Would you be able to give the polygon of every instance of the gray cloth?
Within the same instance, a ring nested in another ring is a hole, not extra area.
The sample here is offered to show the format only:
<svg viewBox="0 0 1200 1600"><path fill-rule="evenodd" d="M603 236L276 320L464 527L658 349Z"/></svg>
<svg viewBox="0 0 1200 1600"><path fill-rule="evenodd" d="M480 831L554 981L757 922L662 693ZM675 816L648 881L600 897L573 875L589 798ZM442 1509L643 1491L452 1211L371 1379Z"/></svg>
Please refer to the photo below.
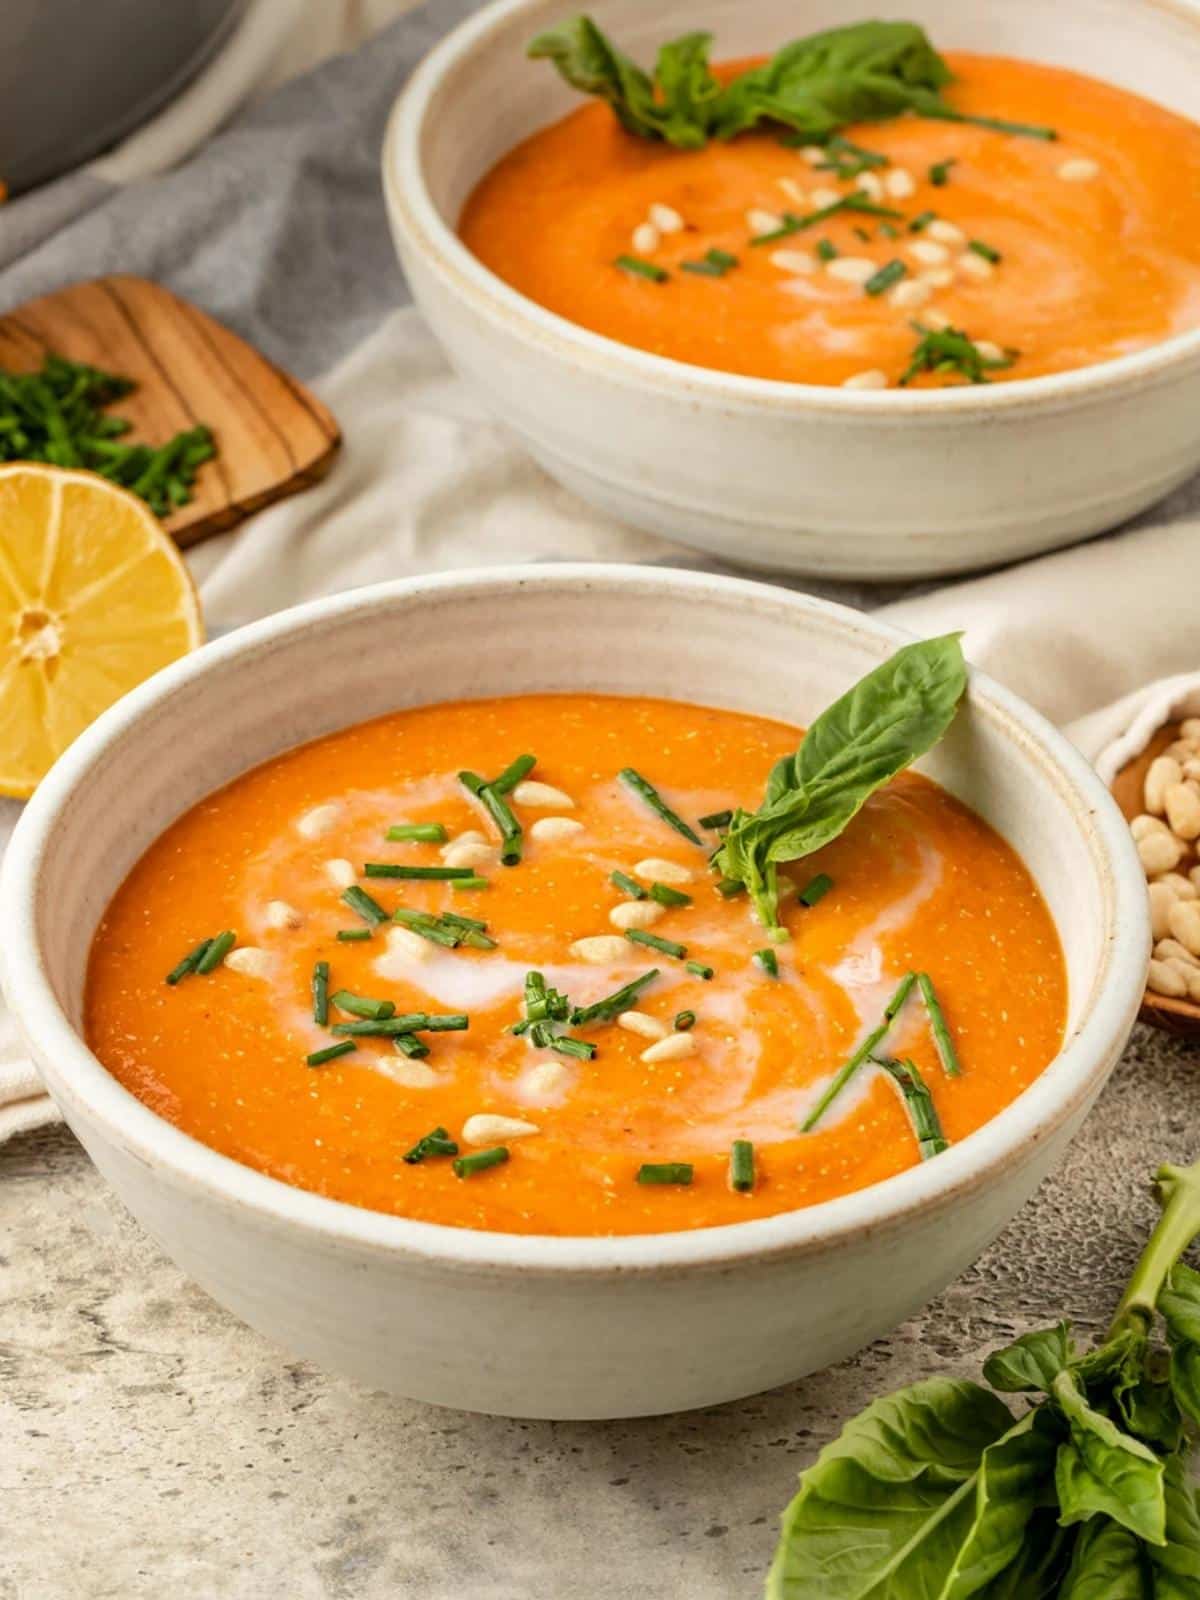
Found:
<svg viewBox="0 0 1200 1600"><path fill-rule="evenodd" d="M120 189L80 173L0 207L0 313L68 283L116 271L153 278L193 300L303 379L318 375L372 332L386 312L409 298L393 250L381 194L380 157L384 128L394 97L413 68L438 37L475 8L480 0L432 0L353 54L335 58L240 114L193 159L160 177Z"/></svg>

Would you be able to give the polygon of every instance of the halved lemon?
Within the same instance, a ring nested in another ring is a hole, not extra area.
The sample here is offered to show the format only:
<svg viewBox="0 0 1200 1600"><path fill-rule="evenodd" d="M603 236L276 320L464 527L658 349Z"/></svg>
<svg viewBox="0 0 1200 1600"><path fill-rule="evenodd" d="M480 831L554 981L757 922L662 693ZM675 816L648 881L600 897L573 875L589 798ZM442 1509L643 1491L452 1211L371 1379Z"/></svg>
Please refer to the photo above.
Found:
<svg viewBox="0 0 1200 1600"><path fill-rule="evenodd" d="M160 668L203 643L203 624L195 588L174 544L143 501L97 475L34 463L16 463L0 467L0 795L27 798L61 752L108 706Z"/></svg>

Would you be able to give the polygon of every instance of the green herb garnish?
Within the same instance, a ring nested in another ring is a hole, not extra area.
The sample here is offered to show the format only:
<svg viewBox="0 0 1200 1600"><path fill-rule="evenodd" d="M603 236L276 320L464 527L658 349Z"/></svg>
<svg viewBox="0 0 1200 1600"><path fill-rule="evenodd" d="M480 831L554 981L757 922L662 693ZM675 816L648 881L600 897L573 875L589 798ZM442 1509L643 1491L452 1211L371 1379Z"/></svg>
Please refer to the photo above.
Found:
<svg viewBox="0 0 1200 1600"><path fill-rule="evenodd" d="M973 384L988 383L988 372L1010 368L1019 353L1014 350L1007 350L1002 358L985 357L966 333L956 328L930 329L917 322L912 325L920 335L907 368L898 381L900 386L905 386L921 373L957 374Z"/></svg>
<svg viewBox="0 0 1200 1600"><path fill-rule="evenodd" d="M663 883L655 882L650 887L650 896L657 903L667 907L680 907L692 904L692 896Z"/></svg>
<svg viewBox="0 0 1200 1600"><path fill-rule="evenodd" d="M739 880L723 877L715 883L716 892L724 899L734 898L746 892L746 885Z"/></svg>
<svg viewBox="0 0 1200 1600"><path fill-rule="evenodd" d="M658 265L628 253L619 255L615 258L614 265L627 274L659 284L669 281L670 273Z"/></svg>
<svg viewBox="0 0 1200 1600"><path fill-rule="evenodd" d="M363 867L363 875L370 878L412 881L452 881L475 875L472 868L440 865L436 866L420 866L394 863L366 862Z"/></svg>
<svg viewBox="0 0 1200 1600"><path fill-rule="evenodd" d="M883 293L902 279L908 271L906 264L898 259L892 259L871 276L863 285L865 291L868 295L877 296Z"/></svg>
<svg viewBox="0 0 1200 1600"><path fill-rule="evenodd" d="M429 1047L417 1036L413 1034L397 1034L392 1036L392 1044L396 1052L408 1058L417 1059L427 1057L430 1053Z"/></svg>
<svg viewBox="0 0 1200 1600"><path fill-rule="evenodd" d="M798 216L790 211L783 213L781 227L750 237L751 246L761 246L790 236L839 214L860 214L889 219L902 219L903 212L876 203L862 190L857 190L812 212Z"/></svg>
<svg viewBox="0 0 1200 1600"><path fill-rule="evenodd" d="M349 928L337 930L335 937L340 942L361 942L370 940L372 936L372 930L369 926L360 928Z"/></svg>
<svg viewBox="0 0 1200 1600"><path fill-rule="evenodd" d="M684 1032L690 1031L696 1022L696 1013L691 1010L680 1010L673 1019L673 1031Z"/></svg>
<svg viewBox="0 0 1200 1600"><path fill-rule="evenodd" d="M1002 253L982 240L973 239L969 241L966 248L993 264L1002 261Z"/></svg>
<svg viewBox="0 0 1200 1600"><path fill-rule="evenodd" d="M878 231L881 237L890 240L898 239L899 235L897 228L889 221L884 221L879 224Z"/></svg>
<svg viewBox="0 0 1200 1600"><path fill-rule="evenodd" d="M873 1056L874 1063L889 1075L898 1088L909 1116L918 1145L921 1161L927 1160L949 1148L949 1141L945 1138L931 1093L915 1063L910 1060L895 1060Z"/></svg>
<svg viewBox="0 0 1200 1600"><path fill-rule="evenodd" d="M453 1160L452 1167L454 1174L461 1179L471 1177L490 1168L509 1161L509 1149L504 1146L496 1146Z"/></svg>
<svg viewBox="0 0 1200 1600"><path fill-rule="evenodd" d="M619 870L611 872L610 879L611 883L629 897L636 900L641 900L647 898L647 890L630 876Z"/></svg>
<svg viewBox="0 0 1200 1600"><path fill-rule="evenodd" d="M709 965L695 960L688 960L686 964L686 970L693 975L704 981L711 981L714 976L715 969Z"/></svg>
<svg viewBox="0 0 1200 1600"><path fill-rule="evenodd" d="M868 149L843 138L838 134L825 141L826 160L815 164L815 170L834 172L839 179L846 180L854 178L865 171L887 167L890 163L889 157L882 153Z"/></svg>
<svg viewBox="0 0 1200 1600"><path fill-rule="evenodd" d="M933 186L940 187L944 186L948 183L950 170L957 164L957 158L950 158L941 162L931 165L928 171L928 179Z"/></svg>
<svg viewBox="0 0 1200 1600"><path fill-rule="evenodd" d="M704 843L691 826L666 804L657 790L641 775L633 769L626 767L618 775L621 782L644 801L662 820L683 837L699 847Z"/></svg>
<svg viewBox="0 0 1200 1600"><path fill-rule="evenodd" d="M915 974L906 975L885 1010L883 1021L872 1030L834 1076L815 1106L801 1125L801 1132L811 1132L862 1064L872 1057L892 1025L915 981Z"/></svg>
<svg viewBox="0 0 1200 1600"><path fill-rule="evenodd" d="M568 1035L550 1033L545 1042L547 1047L559 1054L571 1058L589 1060L593 1059L598 1051L596 1045L590 1041L579 1039Z"/></svg>
<svg viewBox="0 0 1200 1600"><path fill-rule="evenodd" d="M329 1017L329 992L328 988L330 968L326 961L317 961L314 966L311 980L312 1012L314 1022L320 1026L327 1026Z"/></svg>
<svg viewBox="0 0 1200 1600"><path fill-rule="evenodd" d="M686 1186L691 1184L693 1179L693 1164L686 1162L670 1162L666 1163L646 1163L639 1167L636 1176L636 1183L647 1185L675 1185Z"/></svg>
<svg viewBox="0 0 1200 1600"><path fill-rule="evenodd" d="M356 1050L357 1046L353 1039L347 1039L309 1054L305 1058L305 1064L310 1067L320 1066Z"/></svg>
<svg viewBox="0 0 1200 1600"><path fill-rule="evenodd" d="M734 1140L731 1149L729 1178L731 1186L736 1192L747 1193L753 1191L755 1176L753 1143L747 1140Z"/></svg>
<svg viewBox="0 0 1200 1600"><path fill-rule="evenodd" d="M444 1127L438 1126L418 1140L410 1150L405 1153L402 1159L408 1164L418 1164L430 1157L457 1156L460 1147L450 1136Z"/></svg>
<svg viewBox="0 0 1200 1600"><path fill-rule="evenodd" d="M443 843L447 838L447 830L442 823L432 823L404 824L393 825L387 829L385 837L389 842L420 842Z"/></svg>
<svg viewBox="0 0 1200 1600"><path fill-rule="evenodd" d="M358 886L351 886L341 893L340 899L372 928L388 920L387 913L371 896Z"/></svg>
<svg viewBox="0 0 1200 1600"><path fill-rule="evenodd" d="M352 1022L340 1022L333 1025L330 1032L341 1036L390 1037L407 1033L457 1031L464 1031L470 1026L467 1014L444 1014L410 1013L377 1020L369 1019Z"/></svg>
<svg viewBox="0 0 1200 1600"><path fill-rule="evenodd" d="M406 907L398 907L393 913L393 920L431 942L450 949L462 946L490 950L497 948L496 942L486 935L486 923L473 919L463 918L451 913L437 914L417 911Z"/></svg>
<svg viewBox="0 0 1200 1600"><path fill-rule="evenodd" d="M795 754L782 757L770 772L762 805L754 812L739 811L712 861L722 876L746 884L759 919L768 931L780 930L778 865L806 857L840 835L875 791L933 746L949 726L966 686L966 673L957 634L906 646L861 680L813 722Z"/></svg>
<svg viewBox="0 0 1200 1600"><path fill-rule="evenodd" d="M961 1068L951 1034L931 980L927 973L921 972L917 974L917 981L926 1010L941 1065L946 1075L952 1077L961 1075Z"/></svg>
<svg viewBox="0 0 1200 1600"><path fill-rule="evenodd" d="M771 977L779 978L779 968L777 954L773 948L767 947L756 951L753 959L757 965Z"/></svg>
<svg viewBox="0 0 1200 1600"><path fill-rule="evenodd" d="M1162 1215L1134 1269L1105 1338L1090 1348L1077 1348L1065 1319L993 1352L983 1365L985 1383L934 1377L873 1401L801 1476L799 1492L784 1514L781 1537L766 1586L766 1600L848 1600L870 1596L975 1596L985 1600L1191 1600L1200 1572L1200 1507L1188 1472L1189 1434L1200 1422L1200 1276L1179 1259L1200 1232L1200 1167L1161 1166L1155 1178ZM1016 1416L1000 1395L1027 1396Z"/></svg>
<svg viewBox="0 0 1200 1600"><path fill-rule="evenodd" d="M640 929L630 929L624 931L624 937L631 942L648 947L677 959L684 959L687 954L687 946Z"/></svg>
<svg viewBox="0 0 1200 1600"><path fill-rule="evenodd" d="M700 260L685 260L680 264L681 270L696 275L712 277L722 277L739 265L739 258L718 248L710 248Z"/></svg>
<svg viewBox="0 0 1200 1600"><path fill-rule="evenodd" d="M508 866L516 865L522 857L523 830L505 797L523 779L536 763L536 758L530 755L522 755L514 760L495 780L489 783L470 770L463 770L458 773L459 780L468 791L477 798L497 826L501 836L501 863ZM461 869L459 875L474 876L473 869Z"/></svg>
<svg viewBox="0 0 1200 1600"><path fill-rule="evenodd" d="M464 892L481 890L489 887L489 880L485 877L473 874L468 877L457 879L451 881L451 889L455 892Z"/></svg>
<svg viewBox="0 0 1200 1600"><path fill-rule="evenodd" d="M833 880L828 874L822 873L815 877L799 892L798 897L799 902L808 908L815 906L833 887Z"/></svg>
<svg viewBox="0 0 1200 1600"><path fill-rule="evenodd" d="M200 962L207 952L213 940L206 938L191 950L167 975L165 980L168 985L175 986L185 977L195 972Z"/></svg>
<svg viewBox="0 0 1200 1600"><path fill-rule="evenodd" d="M908 226L910 232L919 232L924 230L932 221L937 220L937 212L928 209L919 213L909 221Z"/></svg>
<svg viewBox="0 0 1200 1600"><path fill-rule="evenodd" d="M569 1020L574 1027L595 1022L611 1022L622 1012L632 1008L641 992L659 975L659 969L655 967L598 1001L583 1007L573 1007Z"/></svg>
<svg viewBox="0 0 1200 1600"><path fill-rule="evenodd" d="M726 809L702 816L698 820L699 826L711 831L719 831L727 827L732 819L732 810Z"/></svg>
<svg viewBox="0 0 1200 1600"><path fill-rule="evenodd" d="M819 259L826 262L836 259L839 251L831 240L823 238L816 242L815 253Z"/></svg>
<svg viewBox="0 0 1200 1600"><path fill-rule="evenodd" d="M332 1004L342 1011L354 1016L378 1021L395 1016L395 1007L394 1002L357 995L345 989L337 991L329 997Z"/></svg>
<svg viewBox="0 0 1200 1600"><path fill-rule="evenodd" d="M213 972L224 960L237 941L237 934L230 929L222 932L208 942L205 949L198 956L193 970L198 975L207 975Z"/></svg>

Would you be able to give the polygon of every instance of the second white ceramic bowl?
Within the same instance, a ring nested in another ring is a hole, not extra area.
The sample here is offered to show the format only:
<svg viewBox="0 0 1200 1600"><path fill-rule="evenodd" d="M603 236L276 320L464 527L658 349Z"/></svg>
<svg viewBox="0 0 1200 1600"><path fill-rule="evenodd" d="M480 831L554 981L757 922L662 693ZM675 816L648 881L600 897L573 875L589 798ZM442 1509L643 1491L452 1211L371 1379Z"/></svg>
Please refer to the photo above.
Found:
<svg viewBox="0 0 1200 1600"><path fill-rule="evenodd" d="M570 0L499 0L454 31L428 56L398 100L384 144L384 182L396 245L413 293L453 362L549 472L584 497L623 520L743 564L838 576L892 578L948 573L1021 558L1113 526L1177 486L1200 464L1200 330L1079 372L977 388L860 392L739 377L673 362L602 338L542 309L501 282L459 242L453 228L474 183L516 143L580 102L545 62L525 59L529 38L572 11ZM923 24L939 46L1014 55L1088 72L1194 118L1200 70L1200 3L1179 0L905 0L904 15ZM719 57L767 53L800 34L877 15L873 0L599 0L589 11L631 54L648 61L661 40L699 28L715 32Z"/></svg>
<svg viewBox="0 0 1200 1600"><path fill-rule="evenodd" d="M550 690L650 694L804 722L903 642L895 630L840 607L758 585L681 572L585 566L502 570L402 582L320 601L239 631L169 668L114 707L65 754L26 809L6 856L0 890L6 996L52 1093L98 1166L149 1233L220 1302L294 1352L374 1387L472 1410L562 1418L608 1417L697 1407L773 1386L845 1356L913 1312L967 1265L1022 1204L1063 1148L1117 1059L1139 1005L1150 944L1144 878L1126 825L1097 778L1062 736L1005 691L977 675L950 735L921 767L976 809L1020 850L1047 900L1064 942L1071 994L1063 1052L1001 1116L942 1155L875 1187L806 1210L701 1231L616 1238L519 1236L455 1229L362 1210L278 1182L210 1150L155 1114L111 1078L81 1038L83 985L91 938L110 897L135 861L175 817L226 781L294 744L396 708L443 699Z"/></svg>

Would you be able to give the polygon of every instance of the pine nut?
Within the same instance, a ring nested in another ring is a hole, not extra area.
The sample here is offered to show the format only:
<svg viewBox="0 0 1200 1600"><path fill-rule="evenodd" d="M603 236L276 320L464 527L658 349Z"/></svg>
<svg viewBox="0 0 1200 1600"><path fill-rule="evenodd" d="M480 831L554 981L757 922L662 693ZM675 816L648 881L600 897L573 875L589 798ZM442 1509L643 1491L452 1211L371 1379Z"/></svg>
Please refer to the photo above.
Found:
<svg viewBox="0 0 1200 1600"><path fill-rule="evenodd" d="M819 186L812 191L809 198L811 206L815 209L821 209L835 204L842 198L837 190L826 186Z"/></svg>
<svg viewBox="0 0 1200 1600"><path fill-rule="evenodd" d="M662 917L665 908L653 900L627 900L613 907L609 913L609 919L612 924L623 931L633 929L647 930Z"/></svg>
<svg viewBox="0 0 1200 1600"><path fill-rule="evenodd" d="M382 1069L386 1076L404 1087L417 1090L432 1088L438 1083L437 1074L425 1061L400 1057L395 1059L383 1058L385 1064Z"/></svg>
<svg viewBox="0 0 1200 1600"><path fill-rule="evenodd" d="M1181 782L1167 787L1164 797L1167 820L1176 837L1190 842L1200 836L1200 788L1189 782Z"/></svg>
<svg viewBox="0 0 1200 1600"><path fill-rule="evenodd" d="M920 279L908 279L897 284L888 297L891 303L901 309L914 309L922 306L932 297L934 290L932 285Z"/></svg>
<svg viewBox="0 0 1200 1600"><path fill-rule="evenodd" d="M807 197L803 189L794 179L787 177L776 178L776 185L786 197L799 207L807 207Z"/></svg>
<svg viewBox="0 0 1200 1600"><path fill-rule="evenodd" d="M495 1114L474 1114L466 1119L462 1131L462 1138L466 1143L478 1146L486 1146L540 1133L540 1127L526 1120Z"/></svg>
<svg viewBox="0 0 1200 1600"><path fill-rule="evenodd" d="M911 197L916 191L916 182L912 174L905 168L898 167L888 171L883 180L884 189L889 197L897 199L905 199Z"/></svg>
<svg viewBox="0 0 1200 1600"><path fill-rule="evenodd" d="M1006 359L1004 348L989 340L973 340L975 350L984 361L995 362L1000 362Z"/></svg>
<svg viewBox="0 0 1200 1600"><path fill-rule="evenodd" d="M1165 997L1182 998L1188 994L1188 983L1176 968L1167 963L1151 959L1146 986L1152 991Z"/></svg>
<svg viewBox="0 0 1200 1600"><path fill-rule="evenodd" d="M270 958L261 948L250 946L236 946L225 956L223 965L245 976L256 978L264 978L270 969Z"/></svg>
<svg viewBox="0 0 1200 1600"><path fill-rule="evenodd" d="M1170 908L1168 914L1168 925L1171 936L1185 947L1192 955L1200 955L1200 901L1184 901L1176 900Z"/></svg>
<svg viewBox="0 0 1200 1600"><path fill-rule="evenodd" d="M884 185L879 176L875 173L868 170L857 175L853 181L855 189L864 192L872 202L878 203L884 196Z"/></svg>
<svg viewBox="0 0 1200 1600"><path fill-rule="evenodd" d="M879 369L870 369L854 374L844 380L841 386L849 389L862 390L880 390L885 389L890 385L886 373Z"/></svg>
<svg viewBox="0 0 1200 1600"><path fill-rule="evenodd" d="M267 903L265 918L267 925L274 929L296 929L303 925L303 916L296 908L281 900L273 900Z"/></svg>
<svg viewBox="0 0 1200 1600"><path fill-rule="evenodd" d="M485 842L458 839L442 851L442 859L444 864L450 867L476 867L492 862L497 858L494 847Z"/></svg>
<svg viewBox="0 0 1200 1600"><path fill-rule="evenodd" d="M1178 898L1169 884L1161 881L1148 885L1152 935L1155 940L1164 939L1169 933L1169 911Z"/></svg>
<svg viewBox="0 0 1200 1600"><path fill-rule="evenodd" d="M1185 846L1165 829L1148 834L1137 842L1137 848L1144 870L1149 877L1156 877L1163 873L1172 871L1177 867L1185 852Z"/></svg>
<svg viewBox="0 0 1200 1600"><path fill-rule="evenodd" d="M460 845L468 843L481 844L489 844L486 835L479 830L469 829L456 835L446 843L440 847L439 854L444 861L448 853L454 850Z"/></svg>
<svg viewBox="0 0 1200 1600"><path fill-rule="evenodd" d="M569 950L574 957L589 964L598 965L607 965L619 962L625 959L631 947L622 937L615 935L598 935L585 937L573 942Z"/></svg>
<svg viewBox="0 0 1200 1600"><path fill-rule="evenodd" d="M800 151L804 160L811 166L817 167L823 164L828 158L826 151L820 146L806 146Z"/></svg>
<svg viewBox="0 0 1200 1600"><path fill-rule="evenodd" d="M1089 158L1072 158L1062 163L1058 168L1058 175L1062 180L1075 182L1091 180L1099 175L1101 169L1098 162Z"/></svg>
<svg viewBox="0 0 1200 1600"><path fill-rule="evenodd" d="M389 955L394 955L405 961L426 961L435 947L430 942L408 928L400 927L391 927L386 934L386 942Z"/></svg>
<svg viewBox="0 0 1200 1600"><path fill-rule="evenodd" d="M663 858L647 858L634 865L633 874L647 882L659 882L669 885L680 885L694 881L695 874L687 867Z"/></svg>
<svg viewBox="0 0 1200 1600"><path fill-rule="evenodd" d="M307 839L314 840L321 838L336 826L341 816L341 807L333 802L315 807L299 818L295 825L298 832Z"/></svg>
<svg viewBox="0 0 1200 1600"><path fill-rule="evenodd" d="M930 222L925 230L928 236L941 243L962 248L966 243L966 236L964 232L956 223L943 219L935 219Z"/></svg>
<svg viewBox="0 0 1200 1600"><path fill-rule="evenodd" d="M943 266L928 269L920 273L919 280L936 289L950 287L954 281L954 273L952 268ZM949 320L944 325L949 326Z"/></svg>
<svg viewBox="0 0 1200 1600"><path fill-rule="evenodd" d="M951 326L951 320L945 313L933 308L926 308L923 314L923 321L927 327L935 331L941 331ZM933 274L922 275L922 279L927 282L931 282Z"/></svg>
<svg viewBox="0 0 1200 1600"><path fill-rule="evenodd" d="M911 256L923 265L942 265L949 259L949 252L945 246L933 240L919 239L908 243L907 248Z"/></svg>
<svg viewBox="0 0 1200 1600"><path fill-rule="evenodd" d="M336 887L344 889L353 886L357 880L357 875L351 862L342 858L334 858L324 862L324 870L327 877Z"/></svg>
<svg viewBox="0 0 1200 1600"><path fill-rule="evenodd" d="M583 831L583 824L574 818L554 816L537 818L529 829L530 838L544 842L559 842Z"/></svg>
<svg viewBox="0 0 1200 1600"><path fill-rule="evenodd" d="M666 1037L672 1032L668 1026L652 1015L636 1010L631 1010L619 1014L616 1020L618 1027L651 1040L658 1040Z"/></svg>
<svg viewBox="0 0 1200 1600"><path fill-rule="evenodd" d="M778 214L762 208L750 208L745 214L746 224L753 236L777 232L783 225L783 219Z"/></svg>
<svg viewBox="0 0 1200 1600"><path fill-rule="evenodd" d="M986 280L992 276L994 268L991 262L975 253L971 252L964 252L958 259L958 271L963 276L980 280Z"/></svg>
<svg viewBox="0 0 1200 1600"><path fill-rule="evenodd" d="M1144 784L1144 804L1147 812L1161 817L1165 811L1165 798L1167 789L1179 783L1183 777L1180 763L1171 757L1161 756L1151 762L1147 771Z"/></svg>
<svg viewBox="0 0 1200 1600"><path fill-rule="evenodd" d="M807 252L789 249L779 249L772 252L769 257L771 264L781 270L791 274L807 275L815 272L817 264L815 256Z"/></svg>
<svg viewBox="0 0 1200 1600"><path fill-rule="evenodd" d="M662 202L657 202L650 205L648 212L648 220L662 235L682 231L685 225L682 215L674 208Z"/></svg>
<svg viewBox="0 0 1200 1600"><path fill-rule="evenodd" d="M657 250L660 243L660 237L658 229L651 222L643 222L634 229L631 236L632 249L641 256L651 255Z"/></svg>
<svg viewBox="0 0 1200 1600"><path fill-rule="evenodd" d="M690 1056L696 1051L695 1035L690 1031L686 1032L675 1032L651 1045L645 1050L641 1052L640 1059L644 1062L653 1064L658 1062L680 1060Z"/></svg>
<svg viewBox="0 0 1200 1600"><path fill-rule="evenodd" d="M1130 830L1135 842L1139 842L1148 835L1155 832L1168 833L1167 825L1161 818L1144 813L1134 818L1130 825Z"/></svg>
<svg viewBox="0 0 1200 1600"><path fill-rule="evenodd" d="M557 1061L545 1061L538 1063L527 1070L522 1076L521 1082L524 1090L530 1097L539 1100L552 1098L563 1088L569 1076L568 1070L565 1065Z"/></svg>
<svg viewBox="0 0 1200 1600"><path fill-rule="evenodd" d="M559 789L541 782L526 780L516 785L512 792L512 799L517 805L531 808L572 810L575 804L572 798Z"/></svg>
<svg viewBox="0 0 1200 1600"><path fill-rule="evenodd" d="M839 281L855 284L862 284L875 274L877 268L876 263L868 258L860 258L849 256L843 256L826 263L826 273Z"/></svg>
<svg viewBox="0 0 1200 1600"><path fill-rule="evenodd" d="M1200 740L1200 718L1192 717L1183 720L1180 725L1180 737L1184 740Z"/></svg>
<svg viewBox="0 0 1200 1600"><path fill-rule="evenodd" d="M1169 887L1173 892L1176 899L1197 899L1197 886L1188 878L1177 872L1172 872L1163 875L1156 881Z"/></svg>
<svg viewBox="0 0 1200 1600"><path fill-rule="evenodd" d="M1200 971L1200 962L1183 945L1168 937L1157 940L1153 952L1155 959L1173 962L1181 962Z"/></svg>

